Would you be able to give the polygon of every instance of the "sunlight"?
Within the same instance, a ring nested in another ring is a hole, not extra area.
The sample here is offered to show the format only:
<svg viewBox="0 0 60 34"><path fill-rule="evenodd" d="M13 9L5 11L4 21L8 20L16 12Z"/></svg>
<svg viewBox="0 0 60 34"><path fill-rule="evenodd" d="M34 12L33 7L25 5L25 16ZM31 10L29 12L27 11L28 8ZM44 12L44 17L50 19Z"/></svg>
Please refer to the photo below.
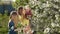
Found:
<svg viewBox="0 0 60 34"><path fill-rule="evenodd" d="M17 0L12 0L14 2Z"/></svg>
<svg viewBox="0 0 60 34"><path fill-rule="evenodd" d="M7 1L10 2L8 1L14 2L17 0L0 0L3 1Z"/></svg>

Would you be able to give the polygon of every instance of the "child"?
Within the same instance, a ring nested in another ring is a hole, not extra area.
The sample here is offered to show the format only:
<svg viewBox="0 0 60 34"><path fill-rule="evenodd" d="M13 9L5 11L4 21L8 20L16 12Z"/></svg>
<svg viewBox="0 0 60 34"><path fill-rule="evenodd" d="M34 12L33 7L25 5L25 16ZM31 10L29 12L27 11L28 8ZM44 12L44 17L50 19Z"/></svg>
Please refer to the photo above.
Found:
<svg viewBox="0 0 60 34"><path fill-rule="evenodd" d="M16 22L17 18L17 13L14 11L12 11L10 15L9 27L9 34L17 34L16 30L15 32L14 29L15 31L17 24L17 20Z"/></svg>
<svg viewBox="0 0 60 34"><path fill-rule="evenodd" d="M30 25L31 21L30 23L32 15L31 9L28 4L27 6L26 4L25 9L25 16L26 20L29 20L29 25L26 26L24 30L26 34L33 34L32 30L31 29L31 23Z"/></svg>

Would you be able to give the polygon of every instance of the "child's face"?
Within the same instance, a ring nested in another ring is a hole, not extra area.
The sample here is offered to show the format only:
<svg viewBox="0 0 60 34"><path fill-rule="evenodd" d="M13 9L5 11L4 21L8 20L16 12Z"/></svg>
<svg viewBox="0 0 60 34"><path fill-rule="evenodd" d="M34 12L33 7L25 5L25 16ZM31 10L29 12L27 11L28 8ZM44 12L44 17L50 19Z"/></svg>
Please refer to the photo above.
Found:
<svg viewBox="0 0 60 34"><path fill-rule="evenodd" d="M28 12L29 10L30 12L30 7L28 7L24 10Z"/></svg>
<svg viewBox="0 0 60 34"><path fill-rule="evenodd" d="M12 15L12 18L10 19L15 20L17 19L17 15Z"/></svg>

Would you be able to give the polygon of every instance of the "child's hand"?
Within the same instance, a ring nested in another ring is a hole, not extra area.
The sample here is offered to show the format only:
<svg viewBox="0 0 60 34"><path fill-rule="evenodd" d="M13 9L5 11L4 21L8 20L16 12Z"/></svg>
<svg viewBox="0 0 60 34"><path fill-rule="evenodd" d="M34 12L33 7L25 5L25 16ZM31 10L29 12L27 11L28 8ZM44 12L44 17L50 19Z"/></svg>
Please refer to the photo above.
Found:
<svg viewBox="0 0 60 34"><path fill-rule="evenodd" d="M18 28L13 31L21 31L21 28Z"/></svg>
<svg viewBox="0 0 60 34"><path fill-rule="evenodd" d="M12 25L11 30L14 30L14 26L13 27Z"/></svg>

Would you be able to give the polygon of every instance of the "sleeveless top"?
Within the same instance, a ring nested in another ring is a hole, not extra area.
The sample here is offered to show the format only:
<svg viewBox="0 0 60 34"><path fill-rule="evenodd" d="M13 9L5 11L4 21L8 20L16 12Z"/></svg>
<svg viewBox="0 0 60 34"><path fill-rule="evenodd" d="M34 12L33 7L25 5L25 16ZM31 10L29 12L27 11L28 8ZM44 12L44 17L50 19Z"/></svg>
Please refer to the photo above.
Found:
<svg viewBox="0 0 60 34"><path fill-rule="evenodd" d="M10 30L14 30L14 22L11 20L9 24L9 28Z"/></svg>
<svg viewBox="0 0 60 34"><path fill-rule="evenodd" d="M12 20L9 22L9 33L7 34L17 34L16 30L15 32L14 29L15 31L14 22Z"/></svg>
<svg viewBox="0 0 60 34"><path fill-rule="evenodd" d="M25 26L29 25L29 20L25 18L23 18L23 17L19 15L19 19L22 25Z"/></svg>

